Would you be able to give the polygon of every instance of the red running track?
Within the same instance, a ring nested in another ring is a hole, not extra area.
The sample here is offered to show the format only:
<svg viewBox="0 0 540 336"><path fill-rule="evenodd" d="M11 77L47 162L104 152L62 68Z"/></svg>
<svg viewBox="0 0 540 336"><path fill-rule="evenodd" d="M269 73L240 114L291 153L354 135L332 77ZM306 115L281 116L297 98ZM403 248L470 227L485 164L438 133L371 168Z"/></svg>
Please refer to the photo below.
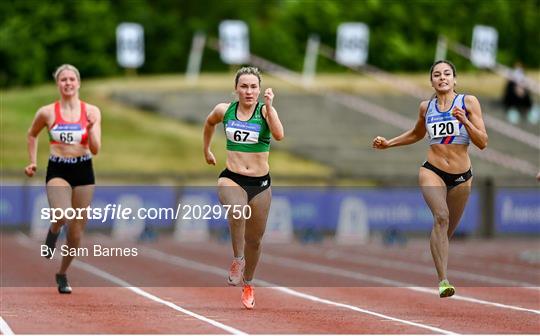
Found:
<svg viewBox="0 0 540 336"><path fill-rule="evenodd" d="M105 236L86 235L85 246L99 244L110 247L138 247L137 257L79 257L68 273L74 292L70 295L58 295L54 282L54 274L59 265L59 257L49 261L39 256L39 243L22 235L2 233L0 247L2 271L0 329L3 333L74 334L94 333L100 334L312 334L540 334L540 271L537 265L527 263L518 257L524 251L538 251L537 241L528 240L452 242L449 275L457 290L457 297L449 299L439 299L436 290L436 276L429 255L429 247L426 241L412 241L405 247L390 248L375 244L352 247L336 246L328 242L318 245L264 245L262 258L256 274L256 307L250 312L240 305L240 288L224 286L231 255L230 245L213 242L203 243L178 243L164 237L153 243L135 244L114 241Z"/></svg>

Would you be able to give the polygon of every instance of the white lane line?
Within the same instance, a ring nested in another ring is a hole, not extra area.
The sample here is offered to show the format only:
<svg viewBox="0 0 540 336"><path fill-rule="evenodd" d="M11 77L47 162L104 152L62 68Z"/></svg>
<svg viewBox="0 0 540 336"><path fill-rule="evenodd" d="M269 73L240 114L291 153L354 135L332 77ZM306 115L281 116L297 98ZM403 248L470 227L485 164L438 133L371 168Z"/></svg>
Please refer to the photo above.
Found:
<svg viewBox="0 0 540 336"><path fill-rule="evenodd" d="M350 271L332 267L306 262L296 260L288 258L273 256L265 252L263 262L284 266L291 268L304 270L334 276L339 276L352 279L372 282L395 287L403 287L413 291L428 293L434 295L438 295L438 290L415 286L412 284L376 276L369 275L358 272ZM501 308L540 314L540 310L529 309L517 306L503 304L460 295L455 295L448 299L451 299L465 301L489 306L493 306Z"/></svg>
<svg viewBox="0 0 540 336"><path fill-rule="evenodd" d="M499 262L488 259L483 259L476 250L469 251L468 246L454 245L451 252L453 264L461 269L466 273L468 268L475 271L482 270L486 270L511 273L516 273L519 275L530 275L532 279L537 279L540 275L540 269L534 264L527 265L519 264L515 264L510 261L506 262ZM370 244L362 246L360 251L357 246L352 248L343 246L339 247L325 247L326 251L333 253L356 254L361 253L363 257L367 253L374 257L386 259L393 259L397 261L395 253L405 253L410 257L406 260L417 260L416 264L427 266L433 263L431 254L425 248L425 243L414 240L408 243L405 250L388 249L382 245L376 246ZM321 251L319 247L309 246L302 246L300 250L292 246L286 246L293 251L299 251L303 252L307 251L319 256ZM489 251L485 254L492 259L494 254L499 252L489 247ZM527 245L526 249L533 249ZM473 240L472 244L476 243Z"/></svg>
<svg viewBox="0 0 540 336"><path fill-rule="evenodd" d="M169 307L204 322L235 335L247 335L247 333L193 312L179 306L169 301L160 298L128 283L121 279L94 266L78 260L73 260L72 265L109 281L119 286L127 289L141 296ZM23 234L17 236L18 243L24 247L31 248L35 242Z"/></svg>
<svg viewBox="0 0 540 336"><path fill-rule="evenodd" d="M336 276L336 275L357 280L367 281L393 287L402 287L414 291L434 295L439 295L437 290L418 286L416 285L394 280L336 268L296 260L282 257L273 256L266 252L262 258L263 262L267 262L296 269L302 269L313 272L326 274L332 276ZM461 295L455 295L448 299L452 299L501 308L537 314L540 314L540 310L537 310L499 303ZM208 251L208 245L206 245L206 251Z"/></svg>
<svg viewBox="0 0 540 336"><path fill-rule="evenodd" d="M435 327L424 324L392 317L387 315L382 314L372 311L360 308L356 306L351 305L320 298L316 296L304 293L285 287L275 287L274 289L288 294L309 300L348 309L366 314L371 315L395 322L396 322L429 330L433 332L437 332L442 334L453 335L458 334L447 330ZM273 286L272 284L261 281L259 282L263 283L268 286Z"/></svg>
<svg viewBox="0 0 540 336"><path fill-rule="evenodd" d="M529 265L515 264L511 262L499 262L471 253L462 251L460 246L453 247L451 252L453 264L466 272L467 269L480 270L487 270L499 272L503 272L521 275L529 275L533 277L537 277L540 276L540 272L536 265ZM407 253L414 260L422 260L424 265L427 263L431 265L432 263L432 257L430 253L424 249ZM394 256L386 251L379 251L367 248L362 250L363 256L366 251L375 254L376 257L387 258L391 258ZM497 251L491 251L489 255L492 258ZM348 251L337 251L346 253Z"/></svg>
<svg viewBox="0 0 540 336"><path fill-rule="evenodd" d="M246 333L234 328L183 308L169 301L162 299L139 288L131 285L127 282L94 266L77 260L74 260L72 264L75 266L93 274L103 278L120 286L128 289L139 295L156 302L160 303L185 314L207 323L218 328L235 335L248 335Z"/></svg>
<svg viewBox="0 0 540 336"><path fill-rule="evenodd" d="M0 316L0 332L4 335L16 335L4 319Z"/></svg>
<svg viewBox="0 0 540 336"><path fill-rule="evenodd" d="M316 302L334 306L347 309L382 318L388 320L416 327L443 334L455 335L457 333L428 325L400 319L368 310L363 309L355 306L329 300L297 291L286 287L282 287L276 284L260 280L255 279L254 283L259 286L263 286L275 290L294 296ZM150 257L159 261L166 262L183 267L194 269L200 271L217 275L225 279L228 274L228 270L194 261L146 247L139 250L142 253L139 255Z"/></svg>
<svg viewBox="0 0 540 336"><path fill-rule="evenodd" d="M512 273L516 273L522 275L530 275L536 277L540 276L540 273L537 265L531 264L527 265L517 264L510 262L507 263L490 260L489 258L484 259L480 259L480 261L470 259L475 257L470 253L465 252L455 249L454 249L452 253L454 255L451 259L461 262L466 262L468 267L477 268L487 268L491 270L498 271L503 271ZM490 257L494 256L492 254Z"/></svg>
<svg viewBox="0 0 540 336"><path fill-rule="evenodd" d="M364 255L360 257L352 257L348 254L340 253L335 251L331 251L324 254L325 257L330 260L335 259L360 264L368 265L396 270L402 270L424 274L434 274L434 269L435 268L408 262L402 261L397 262L382 258L376 257L371 257ZM452 277L498 285L513 287L520 287L530 289L539 290L540 288L536 287L537 285L530 283L506 279L461 271L453 270L449 272Z"/></svg>

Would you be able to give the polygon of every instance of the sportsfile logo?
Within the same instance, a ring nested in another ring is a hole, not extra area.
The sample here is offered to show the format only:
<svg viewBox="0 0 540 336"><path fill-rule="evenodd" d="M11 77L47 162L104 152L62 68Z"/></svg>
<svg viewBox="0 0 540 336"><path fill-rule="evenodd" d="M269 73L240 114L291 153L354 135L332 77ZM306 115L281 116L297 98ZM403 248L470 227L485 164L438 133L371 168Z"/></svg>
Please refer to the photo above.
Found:
<svg viewBox="0 0 540 336"><path fill-rule="evenodd" d="M163 207L157 208L152 207L148 208L138 208L134 209L126 207L121 204L108 204L102 208L99 207L93 208L89 206L85 208L41 208L41 219L50 221L54 224L60 220L86 219L102 221L102 223L108 220L132 220L139 219L144 220L148 219L153 220L197 220L224 219L228 218L229 212L234 219L250 219L252 211L249 205L216 205L183 204L179 203L176 208Z"/></svg>

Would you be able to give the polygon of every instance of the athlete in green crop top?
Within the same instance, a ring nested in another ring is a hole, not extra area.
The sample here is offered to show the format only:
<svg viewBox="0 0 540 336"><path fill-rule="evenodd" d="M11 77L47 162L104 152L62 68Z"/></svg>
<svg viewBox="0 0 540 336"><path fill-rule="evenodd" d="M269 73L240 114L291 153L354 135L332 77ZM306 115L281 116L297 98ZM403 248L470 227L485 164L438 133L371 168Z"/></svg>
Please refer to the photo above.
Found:
<svg viewBox="0 0 540 336"><path fill-rule="evenodd" d="M268 162L270 143L270 135L278 141L284 138L284 131L276 110L272 106L274 95L271 87L264 91L264 105L258 102L261 81L258 69L253 67L244 67L237 72L235 80L235 89L239 101L217 104L207 118L204 127L204 153L207 164L216 165L216 160L209 147L217 124L223 123L227 140L227 151L226 168L220 175L218 182L218 190L220 201L223 205L238 206L250 206L252 216L241 216L237 219L228 216L234 257L227 282L231 285L238 285L244 280L241 301L248 310L254 308L254 291L251 283L261 252L260 244L264 233L271 200L271 181Z"/></svg>
<svg viewBox="0 0 540 336"><path fill-rule="evenodd" d="M261 112L264 105L258 102L256 103L254 111L249 119L246 121L239 120L237 117L239 100L230 104L224 115L223 122L226 138L227 136L227 150L232 151L253 153L262 152L269 152L270 146L270 131L267 123Z"/></svg>

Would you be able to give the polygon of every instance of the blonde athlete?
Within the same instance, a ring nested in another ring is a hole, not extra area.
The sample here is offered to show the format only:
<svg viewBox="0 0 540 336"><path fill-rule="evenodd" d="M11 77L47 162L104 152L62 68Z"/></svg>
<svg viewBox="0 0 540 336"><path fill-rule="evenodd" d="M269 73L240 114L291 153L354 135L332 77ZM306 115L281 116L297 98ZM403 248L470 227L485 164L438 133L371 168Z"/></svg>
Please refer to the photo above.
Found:
<svg viewBox="0 0 540 336"><path fill-rule="evenodd" d="M27 137L29 158L30 162L25 169L25 174L31 178L37 170L37 138L41 130L46 127L49 133L50 145L50 154L46 176L46 188L50 207L63 209L72 208L85 208L89 206L93 196L95 180L92 164L92 156L97 154L101 146L101 113L97 107L79 100L80 76L79 71L72 65L64 64L55 71L54 76L60 95L60 100L48 105L39 108L31 125ZM70 221L63 218L51 224L46 240L48 251L46 258L52 258L57 239L62 226L67 224L67 244L70 249L79 247L81 238L87 219L74 219ZM74 257L70 256L64 256L59 270L55 277L60 294L68 294L72 291L66 276L66 272Z"/></svg>
<svg viewBox="0 0 540 336"><path fill-rule="evenodd" d="M434 221L430 239L430 248L439 279L439 293L441 298L453 296L456 289L447 281L447 266L449 250L449 241L458 225L471 190L472 178L471 162L468 153L468 146L471 141L480 149L487 148L488 138L482 117L480 104L476 96L457 94L454 90L456 83L456 71L453 64L445 60L435 62L430 71L431 84L435 91L434 99L420 103L418 119L414 128L390 140L380 136L375 137L372 144L374 148L381 149L412 144L424 138L427 131L429 135L429 148L426 161L419 170L419 182L425 200L432 213Z"/></svg>
<svg viewBox="0 0 540 336"><path fill-rule="evenodd" d="M252 281L261 251L261 241L265 230L271 199L271 181L268 162L271 136L278 141L284 138L284 130L276 110L271 106L275 95L270 87L264 91L264 104L258 102L261 80L259 69L252 67L243 67L235 75L235 89L239 101L218 104L207 117L204 127L204 154L207 164L216 165L216 160L210 149L210 145L217 124L223 123L227 140L227 150L226 169L219 175L218 190L220 202L224 205L249 206L251 210L251 216L235 216L229 211L229 224L234 256L227 281L231 285L237 286L244 280L241 300L246 309L253 309L255 302Z"/></svg>

